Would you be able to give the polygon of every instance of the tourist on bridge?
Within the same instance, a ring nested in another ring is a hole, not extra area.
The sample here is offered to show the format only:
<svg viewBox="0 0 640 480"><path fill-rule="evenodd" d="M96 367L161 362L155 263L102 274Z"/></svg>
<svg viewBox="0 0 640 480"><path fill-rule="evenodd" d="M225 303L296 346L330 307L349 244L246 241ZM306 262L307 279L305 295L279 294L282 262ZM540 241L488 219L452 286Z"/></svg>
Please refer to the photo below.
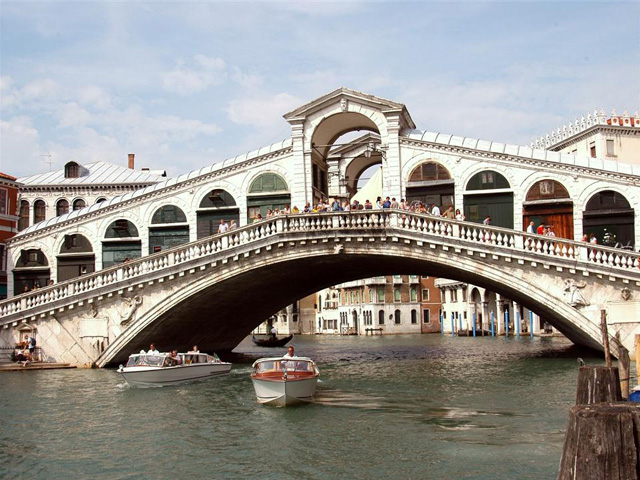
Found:
<svg viewBox="0 0 640 480"><path fill-rule="evenodd" d="M364 207L364 209L368 210L373 209L373 205L371 204L370 200L367 199L365 202Z"/></svg>
<svg viewBox="0 0 640 480"><path fill-rule="evenodd" d="M483 225L491 225L491 218L489 215L482 221Z"/></svg>
<svg viewBox="0 0 640 480"><path fill-rule="evenodd" d="M449 219L454 219L455 217L455 215L454 210L452 205L450 205L447 209L442 216Z"/></svg>
<svg viewBox="0 0 640 480"><path fill-rule="evenodd" d="M542 222L537 228L536 233L540 235L542 235L544 234L544 230L545 226Z"/></svg>
<svg viewBox="0 0 640 480"><path fill-rule="evenodd" d="M431 215L436 216L441 216L441 211L439 207L435 204L432 204L431 211L430 210Z"/></svg>
<svg viewBox="0 0 640 480"><path fill-rule="evenodd" d="M535 233L534 228L534 221L530 221L530 222L526 230L527 233L531 233L531 234Z"/></svg>
<svg viewBox="0 0 640 480"><path fill-rule="evenodd" d="M218 228L218 233L223 233L227 232L228 228L228 226L225 221L226 220L222 219Z"/></svg>

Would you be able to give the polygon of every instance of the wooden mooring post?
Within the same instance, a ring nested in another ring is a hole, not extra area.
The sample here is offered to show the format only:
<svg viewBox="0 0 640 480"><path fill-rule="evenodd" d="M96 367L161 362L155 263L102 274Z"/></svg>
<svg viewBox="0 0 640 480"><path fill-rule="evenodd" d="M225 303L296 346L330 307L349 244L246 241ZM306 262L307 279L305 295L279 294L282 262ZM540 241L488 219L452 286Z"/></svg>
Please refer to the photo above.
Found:
<svg viewBox="0 0 640 480"><path fill-rule="evenodd" d="M618 368L609 366L584 366L579 369L576 404L570 412L558 477L559 480L604 480L611 479L640 480L640 447L636 441L640 436L640 404L622 401Z"/></svg>

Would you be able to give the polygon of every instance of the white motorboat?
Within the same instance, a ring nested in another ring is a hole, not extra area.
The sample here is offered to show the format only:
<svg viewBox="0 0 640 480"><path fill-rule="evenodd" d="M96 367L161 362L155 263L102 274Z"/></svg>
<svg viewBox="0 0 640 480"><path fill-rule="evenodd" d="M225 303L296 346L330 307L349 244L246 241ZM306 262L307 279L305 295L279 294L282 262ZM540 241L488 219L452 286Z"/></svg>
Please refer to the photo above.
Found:
<svg viewBox="0 0 640 480"><path fill-rule="evenodd" d="M306 357L293 357L262 358L254 362L251 376L258 403L284 406L312 401L319 375L319 371L314 361Z"/></svg>
<svg viewBox="0 0 640 480"><path fill-rule="evenodd" d="M179 353L176 358L172 358L169 353L151 354L131 354L125 367L120 364L118 371L130 386L159 386L172 385L201 380L229 373L232 363L222 362L216 355L212 356L205 353Z"/></svg>

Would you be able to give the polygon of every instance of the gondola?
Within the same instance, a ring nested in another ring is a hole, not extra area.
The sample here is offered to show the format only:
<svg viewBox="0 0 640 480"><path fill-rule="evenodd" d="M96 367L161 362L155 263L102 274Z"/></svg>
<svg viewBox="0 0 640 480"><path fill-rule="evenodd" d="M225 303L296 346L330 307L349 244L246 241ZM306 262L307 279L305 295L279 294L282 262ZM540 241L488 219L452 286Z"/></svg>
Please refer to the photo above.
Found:
<svg viewBox="0 0 640 480"><path fill-rule="evenodd" d="M269 336L265 338L256 338L255 334L252 337L253 342L258 346L269 347L281 347L285 345L293 338L293 334L286 337L276 338Z"/></svg>

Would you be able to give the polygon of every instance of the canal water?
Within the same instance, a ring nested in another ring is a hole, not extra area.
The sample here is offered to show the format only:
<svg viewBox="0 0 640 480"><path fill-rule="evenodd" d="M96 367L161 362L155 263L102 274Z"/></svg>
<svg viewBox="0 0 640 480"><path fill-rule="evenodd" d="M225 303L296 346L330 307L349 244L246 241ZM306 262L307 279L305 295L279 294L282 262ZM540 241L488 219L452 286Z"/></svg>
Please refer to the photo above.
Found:
<svg viewBox="0 0 640 480"><path fill-rule="evenodd" d="M226 359L235 363L230 375L184 386L138 389L128 388L115 370L65 370L0 373L0 478L67 480L73 478L128 479L200 478L231 479L556 479L569 409L574 403L579 356L589 364L602 364L601 360L559 338L456 338L428 335L345 337L324 335L295 337L296 354L314 357L322 372L315 403L297 407L277 408L257 404L249 376L252 362L259 357L285 354L285 349L265 349L245 340Z"/></svg>

